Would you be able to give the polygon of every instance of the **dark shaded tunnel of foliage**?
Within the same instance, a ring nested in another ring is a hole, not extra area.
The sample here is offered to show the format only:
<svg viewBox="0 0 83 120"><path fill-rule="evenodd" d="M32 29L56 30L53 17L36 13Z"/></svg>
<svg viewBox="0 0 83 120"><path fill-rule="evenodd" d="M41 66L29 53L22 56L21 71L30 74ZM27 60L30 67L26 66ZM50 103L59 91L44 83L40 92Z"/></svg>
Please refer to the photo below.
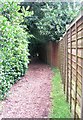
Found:
<svg viewBox="0 0 83 120"><path fill-rule="evenodd" d="M39 53L38 46L39 45L43 43L45 43L45 44L50 41L55 41L55 42L59 40L62 36L64 33L66 29L66 25L70 24L75 18L78 14L80 9L80 3L78 2L75 3L71 2L62 2L58 1L60 2L39 2L41 3L35 2L24 2L20 3L20 5L25 7L26 9L28 5L29 7L29 11L33 11L33 15L31 16L26 17L24 22L23 23L24 25L28 25L27 26L29 33L33 35L33 36L30 40L30 44L29 48L31 56L33 56L37 54L35 53Z"/></svg>

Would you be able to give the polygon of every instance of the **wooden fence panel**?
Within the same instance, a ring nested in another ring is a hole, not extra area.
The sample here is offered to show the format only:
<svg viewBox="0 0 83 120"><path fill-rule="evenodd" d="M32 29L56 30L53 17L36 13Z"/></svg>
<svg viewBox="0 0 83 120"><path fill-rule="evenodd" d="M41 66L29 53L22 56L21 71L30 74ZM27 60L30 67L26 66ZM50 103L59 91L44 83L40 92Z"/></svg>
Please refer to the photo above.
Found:
<svg viewBox="0 0 83 120"><path fill-rule="evenodd" d="M73 114L73 117L76 118L83 118L83 15L82 13L78 19L77 17L77 19L74 23L73 22L70 26L59 43L59 61L60 59L59 66L62 78L62 80L64 87L64 92L66 96L67 100L68 101L70 105L70 109Z"/></svg>

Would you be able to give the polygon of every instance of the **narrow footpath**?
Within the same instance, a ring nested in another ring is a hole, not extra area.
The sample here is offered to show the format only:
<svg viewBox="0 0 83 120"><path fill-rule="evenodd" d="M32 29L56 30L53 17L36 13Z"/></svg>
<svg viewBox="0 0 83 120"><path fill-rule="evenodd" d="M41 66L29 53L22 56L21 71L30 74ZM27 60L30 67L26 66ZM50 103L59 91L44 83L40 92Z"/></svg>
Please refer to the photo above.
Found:
<svg viewBox="0 0 83 120"><path fill-rule="evenodd" d="M25 76L21 78L21 80L17 82L17 83L13 85L9 92L9 94L7 98L2 103L2 107L3 105L2 111L0 116L4 118L47 118L50 110L51 104L50 98L51 86L52 73L51 69L48 65L39 63L34 63L30 65L28 71L25 75Z"/></svg>

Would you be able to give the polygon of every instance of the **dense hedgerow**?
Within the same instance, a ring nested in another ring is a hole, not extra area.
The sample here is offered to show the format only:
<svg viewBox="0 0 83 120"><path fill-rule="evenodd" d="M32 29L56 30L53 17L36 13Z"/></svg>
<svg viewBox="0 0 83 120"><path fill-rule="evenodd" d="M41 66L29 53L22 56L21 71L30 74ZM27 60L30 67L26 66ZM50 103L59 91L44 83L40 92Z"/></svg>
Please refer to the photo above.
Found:
<svg viewBox="0 0 83 120"><path fill-rule="evenodd" d="M29 33L24 30L25 28L26 30L26 26L21 25L21 24L23 21L25 16L30 16L31 14L31 13L27 11L23 8L22 8L21 12L17 12L21 10L20 6L16 5L18 4L14 2L5 2L7 3L2 3L0 6L0 99L3 99L6 95L6 94L12 85L13 84L22 76L24 75L27 69L29 60L28 57L29 53L28 46L28 38L30 37Z"/></svg>

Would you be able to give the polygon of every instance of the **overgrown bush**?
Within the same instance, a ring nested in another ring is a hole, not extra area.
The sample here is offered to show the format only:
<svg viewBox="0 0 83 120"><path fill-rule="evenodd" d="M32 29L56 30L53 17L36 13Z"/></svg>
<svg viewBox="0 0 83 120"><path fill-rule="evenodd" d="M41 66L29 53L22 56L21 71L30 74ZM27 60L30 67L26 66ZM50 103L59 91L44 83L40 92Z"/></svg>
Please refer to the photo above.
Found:
<svg viewBox="0 0 83 120"><path fill-rule="evenodd" d="M20 77L24 75L28 67L28 63L29 61L28 57L29 53L28 46L28 38L30 38L30 34L24 30L27 29L25 28L27 27L20 24L24 21L24 17L32 15L31 14L31 12L26 11L23 7L21 11L20 9L21 9L19 5L15 2L7 2L4 4L5 3L1 3L0 14L0 99L3 99L6 95L6 94L10 88ZM22 12L17 12L20 11Z"/></svg>

